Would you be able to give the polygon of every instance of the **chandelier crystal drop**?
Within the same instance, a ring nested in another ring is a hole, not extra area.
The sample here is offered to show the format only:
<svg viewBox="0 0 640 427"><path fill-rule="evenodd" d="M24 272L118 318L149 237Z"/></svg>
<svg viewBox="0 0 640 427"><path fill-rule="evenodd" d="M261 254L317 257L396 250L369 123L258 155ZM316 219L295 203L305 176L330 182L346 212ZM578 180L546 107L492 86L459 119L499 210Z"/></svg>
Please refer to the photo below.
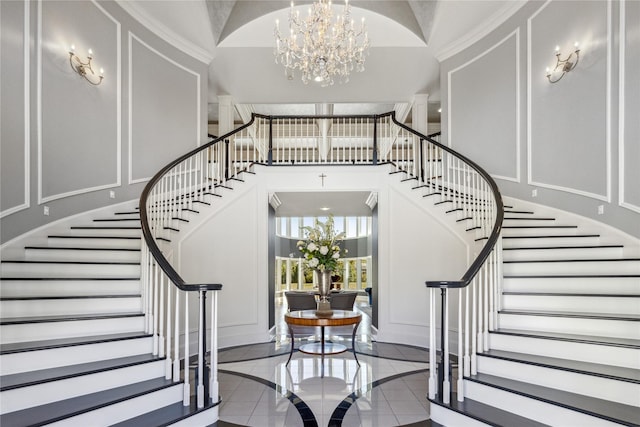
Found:
<svg viewBox="0 0 640 427"><path fill-rule="evenodd" d="M333 19L331 0L318 0L309 7L307 18L302 19L292 0L289 16L289 33L287 37L283 37L280 31L278 19L276 20L275 35L276 40L275 61L285 66L285 75L292 81L295 69L299 69L302 74L302 82L307 85L311 80L318 82L323 86L333 85L336 78L341 84L349 81L349 75L353 70L360 72L364 70L365 57L368 53L369 43L364 17L358 26L351 17L350 4L346 0L342 13Z"/></svg>

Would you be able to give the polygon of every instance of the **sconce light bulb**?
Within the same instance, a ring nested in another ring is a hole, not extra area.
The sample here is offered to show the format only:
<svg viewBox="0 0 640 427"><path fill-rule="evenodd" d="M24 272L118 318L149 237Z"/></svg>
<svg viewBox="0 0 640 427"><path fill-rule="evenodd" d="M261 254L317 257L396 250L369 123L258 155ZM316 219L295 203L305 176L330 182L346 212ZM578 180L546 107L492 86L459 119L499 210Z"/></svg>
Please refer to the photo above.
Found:
<svg viewBox="0 0 640 427"><path fill-rule="evenodd" d="M555 48L555 52L559 52L560 50L559 46L557 45Z"/></svg>
<svg viewBox="0 0 640 427"><path fill-rule="evenodd" d="M92 58L93 54L92 49L88 49L88 58Z"/></svg>
<svg viewBox="0 0 640 427"><path fill-rule="evenodd" d="M72 54L75 50L75 45L73 44L71 44L70 48L70 52L72 52Z"/></svg>
<svg viewBox="0 0 640 427"><path fill-rule="evenodd" d="M104 75L104 69L102 68L100 68L100 76L103 77Z"/></svg>
<svg viewBox="0 0 640 427"><path fill-rule="evenodd" d="M548 67L546 67L546 71L548 75L550 72L550 68Z"/></svg>
<svg viewBox="0 0 640 427"><path fill-rule="evenodd" d="M577 41L574 43L574 47L577 48L578 48L579 44Z"/></svg>

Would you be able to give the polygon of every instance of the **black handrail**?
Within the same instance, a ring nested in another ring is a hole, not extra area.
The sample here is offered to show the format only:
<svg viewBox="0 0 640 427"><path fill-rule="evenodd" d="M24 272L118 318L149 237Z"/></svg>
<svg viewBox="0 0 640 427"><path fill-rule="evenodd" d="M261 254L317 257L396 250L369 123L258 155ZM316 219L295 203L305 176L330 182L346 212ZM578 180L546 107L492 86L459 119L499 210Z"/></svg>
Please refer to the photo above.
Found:
<svg viewBox="0 0 640 427"><path fill-rule="evenodd" d="M470 266L460 280L456 281L426 281L426 286L430 288L463 288L469 285L487 259L494 248L499 238L504 217L504 206L500 192L496 183L486 171L474 162L463 155L440 143L431 138L420 133L397 121L395 117L395 112L391 112L391 116L394 123L404 129L427 141L445 151L460 159L476 171L489 184L497 205L497 210L496 219L491 233L486 243L478 256Z"/></svg>
<svg viewBox="0 0 640 427"><path fill-rule="evenodd" d="M150 193L153 188L167 172L177 165L199 152L203 151L236 133L248 127L253 124L254 116L249 122L230 132L187 153L171 162L165 166L152 177L145 187L140 197L139 204L142 233L149 250L159 266L172 283L178 288L183 291L197 291L218 290L222 289L222 284L190 284L186 283L161 252L153 236L149 223L147 212L147 201Z"/></svg>

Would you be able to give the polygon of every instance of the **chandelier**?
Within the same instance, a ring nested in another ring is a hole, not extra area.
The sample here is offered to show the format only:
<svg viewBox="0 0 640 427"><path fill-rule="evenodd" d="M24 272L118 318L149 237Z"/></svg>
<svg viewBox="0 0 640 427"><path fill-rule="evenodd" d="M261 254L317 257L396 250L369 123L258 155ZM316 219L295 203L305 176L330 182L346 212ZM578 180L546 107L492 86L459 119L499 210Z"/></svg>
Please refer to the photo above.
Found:
<svg viewBox="0 0 640 427"><path fill-rule="evenodd" d="M307 85L311 80L318 82L323 86L333 85L336 77L341 84L349 81L349 75L353 70L360 72L364 70L365 57L368 53L369 43L364 17L357 28L351 16L349 2L345 0L345 5L342 14L333 19L331 0L318 0L309 8L307 17L301 20L299 10L294 10L294 4L292 0L289 18L289 37L282 37L277 19L275 29L276 47L275 51L276 61L285 67L285 73L288 79L292 81L295 68L302 72L302 82Z"/></svg>

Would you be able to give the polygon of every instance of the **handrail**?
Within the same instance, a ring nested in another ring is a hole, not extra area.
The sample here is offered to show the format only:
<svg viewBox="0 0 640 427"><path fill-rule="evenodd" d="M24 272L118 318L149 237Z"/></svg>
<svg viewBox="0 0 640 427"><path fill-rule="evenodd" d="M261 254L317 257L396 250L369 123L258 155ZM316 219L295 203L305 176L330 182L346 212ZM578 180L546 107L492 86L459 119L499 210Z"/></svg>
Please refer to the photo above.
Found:
<svg viewBox="0 0 640 427"><path fill-rule="evenodd" d="M158 171L147 184L143 190L139 200L140 214L142 233L149 250L160 267L175 286L183 291L220 290L223 284L187 284L184 280L173 267L162 253L157 244L152 234L148 219L147 209L146 208L149 195L153 188L168 171L185 160L202 151L224 140L230 136L252 125L254 120L253 116L249 122L230 132L187 153L171 162Z"/></svg>
<svg viewBox="0 0 640 427"><path fill-rule="evenodd" d="M496 183L486 171L474 162L463 155L440 143L431 138L420 133L397 121L394 112L392 112L391 118L395 124L449 153L466 163L483 177L490 186L498 208L495 222L491 233L487 241L479 255L469 267L460 280L456 281L426 281L426 286L436 288L462 288L468 286L480 269L497 243L501 230L504 217L504 206L500 192Z"/></svg>

